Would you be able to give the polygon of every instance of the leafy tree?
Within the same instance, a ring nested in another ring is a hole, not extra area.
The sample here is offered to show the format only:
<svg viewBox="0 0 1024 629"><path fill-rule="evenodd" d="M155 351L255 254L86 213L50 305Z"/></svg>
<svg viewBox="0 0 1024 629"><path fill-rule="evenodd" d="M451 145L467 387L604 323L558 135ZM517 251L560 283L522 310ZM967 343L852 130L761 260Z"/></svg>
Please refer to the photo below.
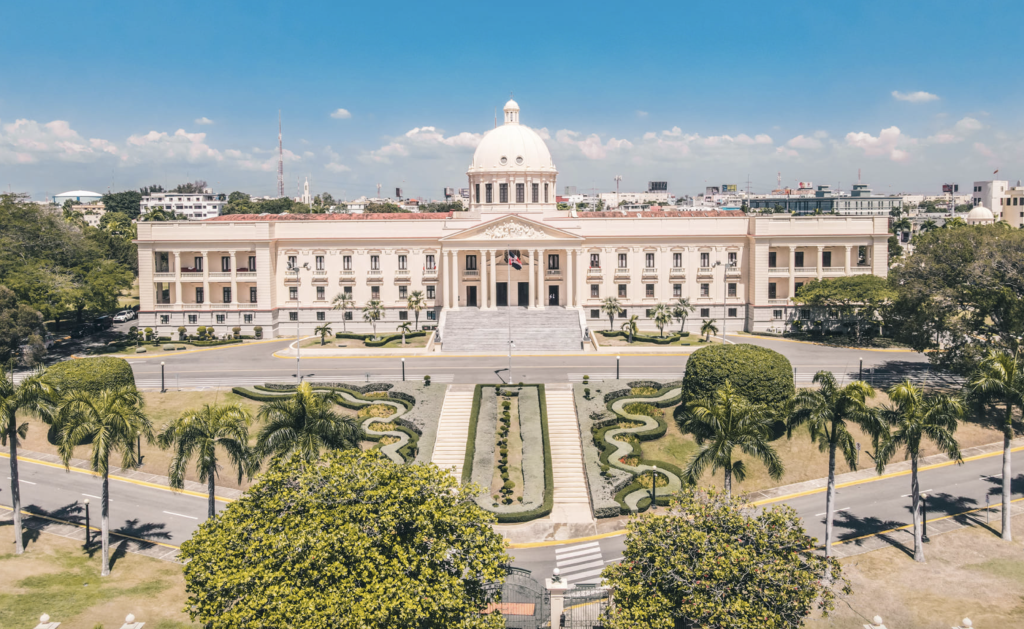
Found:
<svg viewBox="0 0 1024 629"><path fill-rule="evenodd" d="M705 335L705 339L708 343L712 335L718 335L719 330L715 324L714 318L709 320L702 320L702 326L700 332Z"/></svg>
<svg viewBox="0 0 1024 629"><path fill-rule="evenodd" d="M43 324L43 317L39 312L24 304L20 304L14 292L0 284L0 363L8 363L17 353L21 345L33 334L40 334L44 331Z"/></svg>
<svg viewBox="0 0 1024 629"><path fill-rule="evenodd" d="M944 229L956 229L969 226L963 218L959 217L953 217L945 220L943 226Z"/></svg>
<svg viewBox="0 0 1024 629"><path fill-rule="evenodd" d="M208 517L212 519L215 515L215 480L219 473L218 449L227 454L230 465L237 473L238 484L242 482L244 475L253 478L259 467L258 461L250 452L248 428L252 420L248 411L237 404L211 405L207 404L200 408L187 410L167 425L156 440L162 449L173 448L173 453L168 474L172 488L180 489L184 487L186 473L194 456L200 481L208 484Z"/></svg>
<svg viewBox="0 0 1024 629"><path fill-rule="evenodd" d="M460 200L449 202L433 202L420 204L418 210L421 213L433 213L456 212L460 212L465 210L465 209Z"/></svg>
<svg viewBox="0 0 1024 629"><path fill-rule="evenodd" d="M673 316L668 306L664 304L659 304L655 307L652 318L659 329L659 336L663 336L664 327L671 322Z"/></svg>
<svg viewBox="0 0 1024 629"><path fill-rule="evenodd" d="M632 343L634 336L638 334L638 327L637 323L639 319L638 315L632 315L627 322L622 323L621 329L626 331L628 336L628 343Z"/></svg>
<svg viewBox="0 0 1024 629"><path fill-rule="evenodd" d="M890 286L886 279L874 275L866 274L810 281L799 289L793 299L795 303L808 305L815 308L837 310L845 317L853 320L857 341L860 342L863 330L869 324L877 325L882 312L895 297L896 293Z"/></svg>
<svg viewBox="0 0 1024 629"><path fill-rule="evenodd" d="M20 439L27 437L28 422L18 423L18 411L36 411L41 404L45 404L46 389L37 376L29 377L16 386L13 381L13 373L8 372L0 362L0 443L9 446L9 458L11 486L11 501L15 541L15 554L22 554L24 550L22 535L22 523L17 449Z"/></svg>
<svg viewBox="0 0 1024 629"><path fill-rule="evenodd" d="M926 394L908 379L901 383L893 386L887 392L892 404L883 405L880 415L886 429L875 437L875 451L876 469L881 475L891 458L901 449L911 461L911 490L914 536L914 560L924 562L923 546L921 536L921 511L918 466L922 441L929 438L941 452L962 465L959 445L953 435L957 427L957 423L964 413L964 408L960 399L940 394Z"/></svg>
<svg viewBox="0 0 1024 629"><path fill-rule="evenodd" d="M401 332L402 336L402 345L405 346L406 342L406 334L411 332L409 322L401 322L396 328L396 330Z"/></svg>
<svg viewBox="0 0 1024 629"><path fill-rule="evenodd" d="M418 324L419 314L426 307L424 296L422 291L417 290L410 293L407 299L407 309L414 313L415 323L415 329L418 330Z"/></svg>
<svg viewBox="0 0 1024 629"><path fill-rule="evenodd" d="M697 309L691 305L689 298L681 297L671 304L671 315L680 322L680 333L684 332L685 321L687 316Z"/></svg>
<svg viewBox="0 0 1024 629"><path fill-rule="evenodd" d="M133 386L97 391L60 389L54 412L54 424L59 427L59 452L65 467L69 466L76 447L83 444L90 444L89 462L92 470L100 474L102 480L101 503L102 576L109 576L109 458L117 452L121 454L120 467L133 470L141 465L137 442L143 435L149 441L153 440L152 426L143 409L145 400Z"/></svg>
<svg viewBox="0 0 1024 629"><path fill-rule="evenodd" d="M376 451L355 451L326 454L322 460L310 461L298 455L274 463L257 484L215 518L202 526L181 548L188 597L187 608L192 620L214 629L241 627L337 627L343 629L382 627L398 629L496 628L505 626L501 615L480 613L491 600L484 585L504 579L504 567L510 560L501 537L488 525L495 519L475 503L477 487L462 485L447 472L431 465L397 466Z"/></svg>
<svg viewBox="0 0 1024 629"><path fill-rule="evenodd" d="M257 418L264 423L258 434L255 449L256 455L262 459L269 457L284 457L296 453L311 461L316 460L322 450L338 450L358 447L361 430L353 419L339 414L335 408L339 396L331 391L314 392L310 383L301 383L295 395L263 404L257 414Z"/></svg>
<svg viewBox="0 0 1024 629"><path fill-rule="evenodd" d="M1012 354L993 350L981 361L977 369L968 380L967 389L972 400L983 405L990 405L995 409L1001 403L1005 408L1004 417L999 427L1003 433L1002 486L1002 538L1007 541L1012 541L1011 519L1010 521L1012 496L1011 443L1015 435L1013 423L1013 411L1015 407L1024 413L1024 366L1019 349Z"/></svg>
<svg viewBox="0 0 1024 629"><path fill-rule="evenodd" d="M383 202L381 203L368 203L364 209L364 213L368 214L375 213L410 213L411 211L403 208L395 203L387 202Z"/></svg>
<svg viewBox="0 0 1024 629"><path fill-rule="evenodd" d="M352 298L350 293L341 292L336 295L332 301L332 308L335 310L341 310L343 313L343 331L347 331L345 313L354 308L354 301Z"/></svg>
<svg viewBox="0 0 1024 629"><path fill-rule="evenodd" d="M233 191L228 196L228 201L222 209L222 214L247 214L256 213L256 205L251 199L250 195L246 193L238 191Z"/></svg>
<svg viewBox="0 0 1024 629"><path fill-rule="evenodd" d="M750 510L742 501L709 489L687 488L675 499L667 515L642 514L629 519L622 562L604 568L603 578L615 591L615 606L608 611L605 625L611 629L659 628L758 629L769 627L800 627L816 608L826 617L834 608L837 591L851 595L850 582L841 576L841 566L835 558L825 558L811 551L815 541L806 535L798 515L790 506L777 506L763 510Z"/></svg>
<svg viewBox="0 0 1024 629"><path fill-rule="evenodd" d="M837 451L841 453L850 469L856 471L858 454L854 437L849 431L848 422L855 423L869 434L877 434L880 429L877 422L877 417L867 405L867 399L874 396L874 388L861 381L855 381L841 387L831 372L823 370L815 374L813 381L820 389L803 389L797 392L795 400L795 411L788 424L788 435L791 439L794 429L806 425L810 439L817 443L820 451L829 453L826 510L825 555L831 557L834 537L835 473Z"/></svg>
<svg viewBox="0 0 1024 629"><path fill-rule="evenodd" d="M332 330L330 324L326 323L315 328L314 332L321 337L321 346L326 345L326 338L332 334Z"/></svg>
<svg viewBox="0 0 1024 629"><path fill-rule="evenodd" d="M154 193L159 193L165 191L162 185L156 184L146 187L140 188L140 192L141 196L146 197L150 196Z"/></svg>
<svg viewBox="0 0 1024 629"><path fill-rule="evenodd" d="M208 186L207 182L204 180L197 180L194 182L186 182L175 187L174 192L184 194L199 193L203 193Z"/></svg>
<svg viewBox="0 0 1024 629"><path fill-rule="evenodd" d="M612 330L614 325L614 317L623 312L623 310L620 303L616 297L608 297L603 300L600 310L609 317L609 330Z"/></svg>
<svg viewBox="0 0 1024 629"><path fill-rule="evenodd" d="M384 309L383 301L374 299L367 302L362 310L363 314L363 320L372 324L374 337L376 338L376 323L383 317Z"/></svg>
<svg viewBox="0 0 1024 629"><path fill-rule="evenodd" d="M893 235L888 238L888 254L890 266L894 265L904 254L904 249L900 243L899 236Z"/></svg>
<svg viewBox="0 0 1024 629"><path fill-rule="evenodd" d="M109 260L105 260L98 263L86 276L72 296L72 302L76 311L76 317L79 324L83 323L83 311L86 307L95 312L109 311L118 307L120 293L133 285L134 277L130 271L117 263Z"/></svg>
<svg viewBox="0 0 1024 629"><path fill-rule="evenodd" d="M924 233L938 228L937 223L931 219L926 219L921 225L919 229L919 233Z"/></svg>
<svg viewBox="0 0 1024 629"><path fill-rule="evenodd" d="M677 421L681 430L692 434L700 447L685 466L684 477L691 483L696 483L710 466L713 474L720 469L724 470L724 487L727 494L731 495L733 475L740 483L746 478L746 464L741 460L733 461L734 450L739 450L761 462L768 470L770 477L776 480L780 479L784 472L783 464L775 449L770 445L774 415L768 407L762 404L752 404L728 382L709 396L689 402Z"/></svg>
<svg viewBox="0 0 1024 629"><path fill-rule="evenodd" d="M172 210L166 210L161 206L156 206L146 213L140 216L139 221L146 222L159 222L170 221L187 220L187 216L176 212Z"/></svg>
<svg viewBox="0 0 1024 629"><path fill-rule="evenodd" d="M732 383L751 403L767 405L778 418L783 419L789 416L791 399L795 394L792 365L786 357L770 349L748 344L717 344L704 347L691 354L686 366L682 387L682 398L684 402L710 396L727 382ZM782 436L785 426L779 425L775 435ZM686 409L681 406L676 409L681 412Z"/></svg>
<svg viewBox="0 0 1024 629"><path fill-rule="evenodd" d="M108 213L116 213L124 215L130 219L134 219L139 217L141 210L141 205L142 195L139 191L130 190L120 192L104 194L100 199Z"/></svg>

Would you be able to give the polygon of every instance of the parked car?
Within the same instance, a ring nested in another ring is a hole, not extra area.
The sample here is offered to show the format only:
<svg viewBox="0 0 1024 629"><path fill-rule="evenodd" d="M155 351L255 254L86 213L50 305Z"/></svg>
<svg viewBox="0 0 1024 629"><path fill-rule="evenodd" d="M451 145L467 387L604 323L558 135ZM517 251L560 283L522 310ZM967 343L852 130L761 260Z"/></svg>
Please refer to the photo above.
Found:
<svg viewBox="0 0 1024 629"><path fill-rule="evenodd" d="M115 322L125 322L134 319L136 316L135 312L131 310L123 310L114 315L113 320Z"/></svg>
<svg viewBox="0 0 1024 629"><path fill-rule="evenodd" d="M109 329L113 324L113 319L108 315L101 315L103 316L96 317L93 321L93 325L95 329L100 330Z"/></svg>

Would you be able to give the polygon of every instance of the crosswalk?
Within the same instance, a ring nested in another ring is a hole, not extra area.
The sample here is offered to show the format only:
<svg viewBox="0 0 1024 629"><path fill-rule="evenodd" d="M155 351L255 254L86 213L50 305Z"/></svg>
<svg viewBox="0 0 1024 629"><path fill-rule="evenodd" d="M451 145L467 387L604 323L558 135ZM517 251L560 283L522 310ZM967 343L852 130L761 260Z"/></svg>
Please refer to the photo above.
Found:
<svg viewBox="0 0 1024 629"><path fill-rule="evenodd" d="M601 580L600 576L605 564L599 542L595 541L555 548L556 566L559 571L559 575L567 584L592 583L599 583Z"/></svg>
<svg viewBox="0 0 1024 629"><path fill-rule="evenodd" d="M194 389L260 385L270 382L285 383L294 382L294 376L289 378L260 376L239 376L205 377L180 376L176 374L170 374L164 378L163 386L168 389ZM313 377L305 380L313 382L351 383L386 382L395 382L403 380L401 374L365 374L356 376L333 376L328 379ZM160 377L136 378L136 387L142 389L158 389L162 386ZM455 374L439 374L431 373L431 382L445 384L453 382ZM406 381L422 381L424 373L406 373Z"/></svg>

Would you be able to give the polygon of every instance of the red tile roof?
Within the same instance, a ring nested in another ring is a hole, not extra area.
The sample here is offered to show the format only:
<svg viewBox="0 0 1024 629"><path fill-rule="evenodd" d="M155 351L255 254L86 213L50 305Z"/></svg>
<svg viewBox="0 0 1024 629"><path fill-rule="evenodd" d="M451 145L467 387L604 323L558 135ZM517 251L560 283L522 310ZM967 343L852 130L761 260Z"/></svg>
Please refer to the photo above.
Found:
<svg viewBox="0 0 1024 629"><path fill-rule="evenodd" d="M283 221L335 221L358 220L438 220L451 218L454 212L440 212L438 213L381 213L359 214L228 214L206 219L205 222L216 221L228 221L241 222L264 221L268 222Z"/></svg>
<svg viewBox="0 0 1024 629"><path fill-rule="evenodd" d="M589 212L578 212L577 216L582 219L591 218L664 218L687 217L712 217L745 218L745 214L739 211L717 210L675 210L653 211L625 211L611 210L613 211Z"/></svg>

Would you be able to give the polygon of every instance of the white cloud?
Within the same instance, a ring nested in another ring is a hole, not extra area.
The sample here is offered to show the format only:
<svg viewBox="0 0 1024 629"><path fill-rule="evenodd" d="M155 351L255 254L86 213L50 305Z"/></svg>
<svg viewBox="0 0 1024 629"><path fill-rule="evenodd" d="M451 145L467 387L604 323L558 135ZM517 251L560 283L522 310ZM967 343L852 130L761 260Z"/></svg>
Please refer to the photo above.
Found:
<svg viewBox="0 0 1024 629"><path fill-rule="evenodd" d="M823 146L821 139L814 137L808 137L803 135L799 135L787 141L786 145L793 149L805 149L814 150L822 148Z"/></svg>
<svg viewBox="0 0 1024 629"><path fill-rule="evenodd" d="M443 130L433 126L424 126L411 129L403 135L392 139L387 145L363 155L360 159L367 162L390 163L393 158L402 158L412 156L425 157L435 157L453 150L460 152L466 152L476 148L484 134L463 132L450 136L445 136Z"/></svg>
<svg viewBox="0 0 1024 629"><path fill-rule="evenodd" d="M646 118L649 114L648 112L640 110L636 110L636 115L641 118Z"/></svg>
<svg viewBox="0 0 1024 629"><path fill-rule="evenodd" d="M200 162L219 161L223 159L223 155L217 150L212 148L205 143L206 133L188 133L183 129L179 129L173 134L154 131L140 135L133 135L128 138L126 143L128 148L129 156L132 161L141 162L167 161L174 162Z"/></svg>
<svg viewBox="0 0 1024 629"><path fill-rule="evenodd" d="M980 154L990 159L994 159L996 156L994 152L987 146L981 142L975 142L973 145L973 149Z"/></svg>
<svg viewBox="0 0 1024 629"><path fill-rule="evenodd" d="M921 91L910 92L906 93L894 90L891 95L897 100L914 103L921 103L939 100L938 96L929 92Z"/></svg>
<svg viewBox="0 0 1024 629"><path fill-rule="evenodd" d="M351 168L341 163L340 162L341 156L330 147L332 146L326 146L324 150L325 155L330 159L327 164L323 167L330 172L338 173L351 171Z"/></svg>
<svg viewBox="0 0 1024 629"><path fill-rule="evenodd" d="M974 118L970 117L964 117L954 125L954 129L962 133L966 133L974 131L980 130L985 127L981 122Z"/></svg>
<svg viewBox="0 0 1024 629"><path fill-rule="evenodd" d="M86 139L73 129L67 121L57 120L43 124L33 120L19 119L14 122L0 126L0 163L32 164L52 160L84 163L111 156L121 157L122 153L113 143L102 139Z"/></svg>
<svg viewBox="0 0 1024 629"><path fill-rule="evenodd" d="M934 135L928 137L925 141L932 144L950 144L960 142L966 140L968 136L977 131L984 129L985 127L981 122L974 118L967 116L956 122L952 128L945 129Z"/></svg>
<svg viewBox="0 0 1024 629"><path fill-rule="evenodd" d="M343 108L340 108L330 114L330 117L336 119L349 119L353 116L349 111Z"/></svg>
<svg viewBox="0 0 1024 629"><path fill-rule="evenodd" d="M325 165L325 169L331 172L338 173L351 171L351 168L345 165L337 163L329 163Z"/></svg>
<svg viewBox="0 0 1024 629"><path fill-rule="evenodd" d="M555 137L558 143L577 147L586 158L593 160L605 159L611 151L627 150L632 148L633 144L627 140L611 138L604 144L598 134L591 134L581 139L577 139L583 134L575 131L562 129L555 133Z"/></svg>
<svg viewBox="0 0 1024 629"><path fill-rule="evenodd" d="M877 138L865 132L850 132L845 137L847 145L864 150L864 155L871 157L885 156L891 160L899 162L905 161L910 157L908 152L898 146L915 143L912 139L902 134L898 127L894 126L882 130Z"/></svg>
<svg viewBox="0 0 1024 629"><path fill-rule="evenodd" d="M204 116L199 118L195 119L195 124L200 125L210 125L214 124L214 121Z"/></svg>

